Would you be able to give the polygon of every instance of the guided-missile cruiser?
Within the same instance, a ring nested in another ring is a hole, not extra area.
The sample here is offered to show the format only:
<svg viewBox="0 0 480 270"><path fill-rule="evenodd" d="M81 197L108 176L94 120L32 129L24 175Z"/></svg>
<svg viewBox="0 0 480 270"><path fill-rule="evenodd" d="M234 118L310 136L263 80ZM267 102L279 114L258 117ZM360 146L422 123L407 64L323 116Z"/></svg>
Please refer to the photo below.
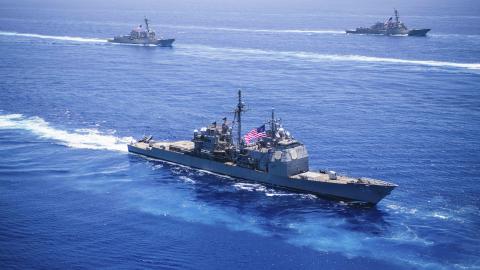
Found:
<svg viewBox="0 0 480 270"><path fill-rule="evenodd" d="M155 32L149 27L149 21L145 16L144 20L145 24L145 28L141 25L133 29L129 35L116 36L112 39L108 39L109 42L117 43L130 44L151 45L155 45L163 47L171 47L175 39L161 39L163 38L158 39Z"/></svg>
<svg viewBox="0 0 480 270"><path fill-rule="evenodd" d="M383 35L397 35L420 36L425 36L431 29L413 29L409 30L404 23L400 21L398 10L394 9L394 14L395 20L392 16L384 22L378 22L370 27L360 27L353 30L346 30L346 34L362 34Z"/></svg>
<svg viewBox="0 0 480 270"><path fill-rule="evenodd" d="M254 129L242 136L242 119L245 109L245 105L242 99L241 91L238 91L238 103L234 111L234 119L230 124L225 116L222 124L213 123L194 132L191 140L169 142L153 140L151 135L128 144L128 151L137 154L152 158L179 164L241 179L263 183L300 192L318 195L322 197L340 200L358 202L371 205L376 204L395 189L397 185L389 182L367 178L355 178L336 174L336 172L319 170L315 171L309 169L309 157L305 145L295 139L282 125L282 121L276 118L272 108L271 119L258 128Z"/></svg>

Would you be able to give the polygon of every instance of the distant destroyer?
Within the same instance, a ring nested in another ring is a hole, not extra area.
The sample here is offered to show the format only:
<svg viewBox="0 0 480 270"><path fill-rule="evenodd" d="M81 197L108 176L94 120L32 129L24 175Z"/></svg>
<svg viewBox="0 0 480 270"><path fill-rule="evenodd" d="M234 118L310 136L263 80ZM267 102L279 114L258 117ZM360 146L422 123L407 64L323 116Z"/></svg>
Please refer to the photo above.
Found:
<svg viewBox="0 0 480 270"><path fill-rule="evenodd" d="M326 197L375 205L398 186L388 182L366 178L354 178L338 175L333 171L309 171L309 159L306 147L283 128L280 120L275 118L273 109L270 121L242 136L242 113L246 110L239 90L238 95L238 101L233 122L229 123L225 117L222 124L213 123L207 127L193 131L193 140L171 142L155 141L149 136L127 145L129 152L234 177L259 182ZM236 143L233 133L236 124Z"/></svg>
<svg viewBox="0 0 480 270"><path fill-rule="evenodd" d="M420 36L425 36L432 29L414 29L410 30L406 27L404 23L400 21L398 11L395 8L394 11L395 20L391 17L383 23L379 21L370 27L364 27L356 28L356 30L346 30L346 33L351 34L362 34L385 35L397 35Z"/></svg>
<svg viewBox="0 0 480 270"><path fill-rule="evenodd" d="M171 47L175 39L158 39L155 32L150 28L148 19L144 17L145 28L141 25L132 30L130 34L121 36L116 36L112 39L107 40L110 42L117 43L130 44L151 45L155 45L163 47Z"/></svg>

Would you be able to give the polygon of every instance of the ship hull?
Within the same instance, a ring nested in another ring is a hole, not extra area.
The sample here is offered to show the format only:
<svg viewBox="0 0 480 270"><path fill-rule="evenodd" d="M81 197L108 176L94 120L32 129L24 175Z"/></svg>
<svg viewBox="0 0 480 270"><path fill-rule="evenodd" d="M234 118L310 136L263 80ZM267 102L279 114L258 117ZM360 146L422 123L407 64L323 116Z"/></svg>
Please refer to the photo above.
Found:
<svg viewBox="0 0 480 270"><path fill-rule="evenodd" d="M302 192L310 193L324 197L360 202L367 204L374 205L390 193L396 186L367 185L355 183L334 183L306 180L274 175L268 173L208 159L200 158L189 154L156 148L144 149L129 143L128 148L130 152L161 160L167 161L224 175L256 182L260 182L285 188Z"/></svg>
<svg viewBox="0 0 480 270"><path fill-rule="evenodd" d="M379 31L367 29L359 29L355 30L346 30L346 33L349 34L356 34L373 35L386 35L386 31Z"/></svg>
<svg viewBox="0 0 480 270"><path fill-rule="evenodd" d="M426 34L432 29L412 29L414 30L410 30L408 34L410 36L426 36Z"/></svg>
<svg viewBox="0 0 480 270"><path fill-rule="evenodd" d="M148 45L154 45L164 47L172 47L172 45L175 40L176 39L150 39L146 38L142 39L133 39L126 36L127 37L116 37L107 41L114 43L127 44Z"/></svg>
<svg viewBox="0 0 480 270"><path fill-rule="evenodd" d="M348 34L354 34L373 35L377 35L394 36L399 35L418 36L426 36L426 34L431 30L429 29L420 29L406 30L400 29L378 30L374 30L366 28L364 29L350 30L346 30L347 35Z"/></svg>

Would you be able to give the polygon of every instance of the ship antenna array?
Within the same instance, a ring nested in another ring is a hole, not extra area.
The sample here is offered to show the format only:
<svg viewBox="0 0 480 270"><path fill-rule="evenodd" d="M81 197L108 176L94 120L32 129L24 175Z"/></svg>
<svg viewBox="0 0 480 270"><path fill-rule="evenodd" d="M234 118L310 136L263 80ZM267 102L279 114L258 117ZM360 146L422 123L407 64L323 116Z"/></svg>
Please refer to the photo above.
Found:
<svg viewBox="0 0 480 270"><path fill-rule="evenodd" d="M275 116L274 114L275 110L276 109L272 108L271 115L271 130L272 140L275 136L276 132L275 128L276 130L275 120Z"/></svg>
<svg viewBox="0 0 480 270"><path fill-rule="evenodd" d="M239 148L241 147L241 139L242 141L241 132L242 127L241 124L241 118L242 112L246 111L245 110L244 108L245 106L242 100L241 91L242 90L238 90L238 102L237 107L235 111L238 125L237 130L238 134L236 135L238 136L237 141Z"/></svg>

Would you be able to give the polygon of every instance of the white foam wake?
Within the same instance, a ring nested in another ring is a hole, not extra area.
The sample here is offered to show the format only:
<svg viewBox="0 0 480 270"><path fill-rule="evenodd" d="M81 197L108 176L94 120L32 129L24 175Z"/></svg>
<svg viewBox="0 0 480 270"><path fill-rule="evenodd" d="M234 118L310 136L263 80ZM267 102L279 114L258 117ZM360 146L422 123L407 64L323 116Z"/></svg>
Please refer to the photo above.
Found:
<svg viewBox="0 0 480 270"><path fill-rule="evenodd" d="M106 39L90 38L79 37L63 36L42 35L40 34L25 33L9 32L0 31L0 35L9 36L14 36L27 37L34 38L47 39L60 40L67 41L84 42L103 43L108 41Z"/></svg>
<svg viewBox="0 0 480 270"><path fill-rule="evenodd" d="M429 60L413 60L393 58L376 57L356 55L327 55L307 53L297 53L296 57L322 60L341 61L371 62L373 62L399 64L420 65L424 66L439 67L443 67L462 68L476 70L480 70L480 63L462 63L441 61Z"/></svg>
<svg viewBox="0 0 480 270"><path fill-rule="evenodd" d="M223 57L227 59L242 56L248 56L252 59L263 59L268 58L272 60L282 60L301 59L306 61L317 62L333 61L356 62L381 63L390 64L415 65L434 67L451 68L458 68L474 70L480 70L480 63L464 63L429 60L413 60L393 58L355 55L323 54L311 52L293 51L278 51L244 48L220 48L201 45L180 45L176 47L180 47L186 49L184 53L192 54L194 49L196 55L219 58Z"/></svg>
<svg viewBox="0 0 480 270"><path fill-rule="evenodd" d="M480 63L465 63L429 60L414 60L394 58L356 55L323 54L311 52L293 51L279 51L243 48L220 48L201 45L178 45L177 48L182 48L187 49L182 53L192 55L196 55L219 58L219 56L228 59L238 57L239 54L255 57L267 57L274 60L289 60L293 58L314 62L333 61L378 63L427 66L431 67L452 68L457 68L473 70L480 70ZM63 36L55 36L26 33L6 32L0 31L0 35L29 37L36 38L70 41L81 42L98 42L103 43L108 41L106 39L90 38ZM320 32L329 31L333 33L339 31L331 30L278 30L256 29L247 29L225 28L226 29L242 31L285 31ZM214 28L218 30L223 28Z"/></svg>
<svg viewBox="0 0 480 270"><path fill-rule="evenodd" d="M127 152L127 143L134 139L130 137L125 137L121 138L111 135L102 133L95 129L79 129L72 132L67 131L54 128L50 124L39 117L25 117L20 114L9 114L7 115L0 115L0 129L18 129L28 131L42 138L53 140L62 145L74 148L105 150L107 150Z"/></svg>
<svg viewBox="0 0 480 270"><path fill-rule="evenodd" d="M247 32L260 33L277 33L300 34L345 34L345 31L336 30L322 29L315 30L311 29L264 29L242 28L218 27L197 26L183 25L163 25L171 28L186 29L206 30L215 31Z"/></svg>

